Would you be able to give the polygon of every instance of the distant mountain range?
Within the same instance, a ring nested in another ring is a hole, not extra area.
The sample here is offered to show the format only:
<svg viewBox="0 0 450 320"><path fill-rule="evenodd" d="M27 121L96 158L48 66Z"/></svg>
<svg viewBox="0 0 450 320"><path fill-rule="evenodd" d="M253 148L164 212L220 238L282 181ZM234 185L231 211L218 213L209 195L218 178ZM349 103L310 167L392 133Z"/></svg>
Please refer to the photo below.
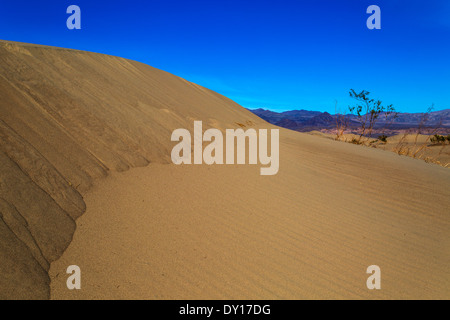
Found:
<svg viewBox="0 0 450 320"><path fill-rule="evenodd" d="M251 112L270 123L278 126L297 131L306 132L316 130L322 130L329 131L336 127L336 122L339 115L332 115L327 112L300 110L285 111L280 113L260 108L258 109L249 109ZM424 113L398 113L397 117L392 122L386 123L386 119L381 114L374 128L380 130L380 129L387 130L389 134L396 134L407 130L421 127L432 128L443 128L439 131L448 132L450 129L450 109L438 111L427 113L424 118ZM349 114L344 116L348 123L348 127L350 131L354 130L359 127L357 115Z"/></svg>

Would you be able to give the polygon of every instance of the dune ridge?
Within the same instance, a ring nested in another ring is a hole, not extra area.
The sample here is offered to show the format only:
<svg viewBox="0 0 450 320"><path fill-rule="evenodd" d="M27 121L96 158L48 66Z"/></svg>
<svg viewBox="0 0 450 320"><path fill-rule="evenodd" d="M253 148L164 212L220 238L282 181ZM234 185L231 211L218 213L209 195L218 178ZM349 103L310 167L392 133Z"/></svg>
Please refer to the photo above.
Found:
<svg viewBox="0 0 450 320"><path fill-rule="evenodd" d="M28 298L45 299L50 297L48 272L50 263L58 259L70 242L76 226L75 222L86 210L82 195L94 185L95 180L106 177L110 171L125 171L133 167L145 166L151 163L168 163L170 159L170 132L179 127L188 127L194 119L204 119L205 126L219 124L225 127L236 126L234 121L259 123L259 119L230 100L207 89L165 72L137 62L101 54L6 41L0 41L0 90L2 98L0 102L0 268L0 299Z"/></svg>

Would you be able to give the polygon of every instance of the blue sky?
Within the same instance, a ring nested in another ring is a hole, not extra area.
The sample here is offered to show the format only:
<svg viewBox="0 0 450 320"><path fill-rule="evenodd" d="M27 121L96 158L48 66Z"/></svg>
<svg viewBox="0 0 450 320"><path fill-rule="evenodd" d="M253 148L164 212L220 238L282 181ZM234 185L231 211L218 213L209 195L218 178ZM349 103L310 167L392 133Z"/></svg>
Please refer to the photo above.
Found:
<svg viewBox="0 0 450 320"><path fill-rule="evenodd" d="M83 1L25 1L17 0L0 3L0 39L49 45L106 53L140 61L175 74L221 93L248 108L265 108L277 111L303 109L335 112L335 101L343 112L351 102L348 97L349 88L370 90L374 98L378 98L404 112L423 112L434 102L436 110L450 108L450 0L409 1L397 0L290 0L241 0L177 1L173 0ZM66 25L68 5L78 5L81 9L82 30L67 30ZM366 27L367 7L374 4L381 8L381 30L370 30Z"/></svg>

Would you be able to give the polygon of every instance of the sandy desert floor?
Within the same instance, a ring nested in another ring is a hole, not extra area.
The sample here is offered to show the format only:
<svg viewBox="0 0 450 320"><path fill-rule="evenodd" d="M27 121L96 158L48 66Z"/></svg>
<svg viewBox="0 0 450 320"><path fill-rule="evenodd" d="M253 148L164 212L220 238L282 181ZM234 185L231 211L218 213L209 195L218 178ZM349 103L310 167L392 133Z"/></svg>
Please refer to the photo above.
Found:
<svg viewBox="0 0 450 320"><path fill-rule="evenodd" d="M281 130L280 171L277 176L259 176L259 166L151 165L112 175L86 195L87 212L78 220L74 240L60 260L53 263L50 270L52 299L312 299L316 298L337 299L450 298L450 238L450 171L439 166L387 152ZM72 264L80 266L82 273L82 290L69 291L66 286L66 267ZM367 290L366 285L366 267L374 264L380 266L382 274L382 290Z"/></svg>

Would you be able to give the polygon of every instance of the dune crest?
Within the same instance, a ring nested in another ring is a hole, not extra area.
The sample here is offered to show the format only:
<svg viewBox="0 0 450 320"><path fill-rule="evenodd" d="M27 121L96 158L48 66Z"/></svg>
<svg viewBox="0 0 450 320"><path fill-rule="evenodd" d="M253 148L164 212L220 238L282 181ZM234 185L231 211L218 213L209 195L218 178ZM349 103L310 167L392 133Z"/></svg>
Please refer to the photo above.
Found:
<svg viewBox="0 0 450 320"><path fill-rule="evenodd" d="M175 128L191 126L191 118L198 120L220 119L220 126L234 128L234 121L258 123L262 121L227 98L168 73L134 61L100 54L4 41L0 41L0 165L0 299L32 298L41 299L50 298L48 273L50 263L58 259L69 244L75 230L75 220L83 214L86 208L82 197L94 184L97 179L106 177L110 171L125 171L133 167L145 166L151 163L169 163L171 146L170 134Z"/></svg>

